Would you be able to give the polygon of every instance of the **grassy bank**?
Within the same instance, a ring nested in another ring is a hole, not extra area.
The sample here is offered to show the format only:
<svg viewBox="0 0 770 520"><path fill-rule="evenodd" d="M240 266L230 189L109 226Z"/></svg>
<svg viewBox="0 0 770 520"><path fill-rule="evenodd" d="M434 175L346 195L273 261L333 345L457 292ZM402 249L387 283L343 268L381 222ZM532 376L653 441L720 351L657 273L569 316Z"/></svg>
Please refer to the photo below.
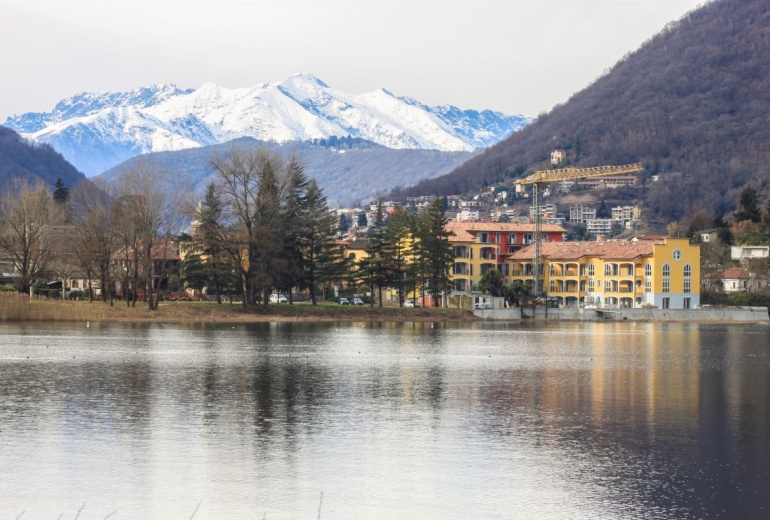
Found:
<svg viewBox="0 0 770 520"><path fill-rule="evenodd" d="M393 306L378 307L360 306L341 306L330 302L313 306L308 303L288 304L271 304L265 309L261 306L254 308L243 308L241 304L224 303L220 305L212 302L161 302L157 311L148 311L146 303L138 302L135 308L127 307L125 302L116 301L113 306L99 301L92 302L39 299L16 294L0 296L0 321L41 321L54 322L58 321L129 322L244 322L295 321L471 321L476 319L470 311L455 309L401 308Z"/></svg>

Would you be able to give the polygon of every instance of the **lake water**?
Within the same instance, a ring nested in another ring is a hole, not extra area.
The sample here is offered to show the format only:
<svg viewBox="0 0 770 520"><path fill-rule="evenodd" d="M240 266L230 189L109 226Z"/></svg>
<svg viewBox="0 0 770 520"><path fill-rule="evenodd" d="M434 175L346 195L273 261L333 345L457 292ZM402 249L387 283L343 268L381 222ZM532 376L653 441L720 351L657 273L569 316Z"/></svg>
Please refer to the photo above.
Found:
<svg viewBox="0 0 770 520"><path fill-rule="evenodd" d="M377 324L134 325L128 324L0 324L0 519L292 519L725 518L770 519L770 325L602 323L497 324Z"/></svg>

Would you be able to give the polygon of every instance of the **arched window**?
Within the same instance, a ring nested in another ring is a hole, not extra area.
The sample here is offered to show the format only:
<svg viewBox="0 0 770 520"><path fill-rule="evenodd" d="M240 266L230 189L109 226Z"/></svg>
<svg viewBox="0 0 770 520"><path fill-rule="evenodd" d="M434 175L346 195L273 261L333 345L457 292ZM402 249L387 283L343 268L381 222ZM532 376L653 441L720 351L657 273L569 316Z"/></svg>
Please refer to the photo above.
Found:
<svg viewBox="0 0 770 520"><path fill-rule="evenodd" d="M670 293L670 275L671 269L670 264L667 263L663 265L662 271L663 275L662 279L663 287L662 293Z"/></svg>
<svg viewBox="0 0 770 520"><path fill-rule="evenodd" d="M595 288L595 284L594 277L595 272L594 265L592 264L588 264L588 292L594 292Z"/></svg>
<svg viewBox="0 0 770 520"><path fill-rule="evenodd" d="M683 273L684 277L683 282L683 293L691 293L691 282L692 268L690 264L685 264L683 268Z"/></svg>
<svg viewBox="0 0 770 520"><path fill-rule="evenodd" d="M611 264L605 264L604 269L604 275L607 276L611 276L612 274L612 268Z"/></svg>

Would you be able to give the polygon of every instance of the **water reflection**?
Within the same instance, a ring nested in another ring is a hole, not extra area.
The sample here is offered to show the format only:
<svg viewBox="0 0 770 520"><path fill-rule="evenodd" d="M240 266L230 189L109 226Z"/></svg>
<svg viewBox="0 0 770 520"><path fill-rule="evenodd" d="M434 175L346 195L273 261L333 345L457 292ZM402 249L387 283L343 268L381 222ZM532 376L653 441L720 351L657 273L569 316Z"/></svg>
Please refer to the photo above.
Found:
<svg viewBox="0 0 770 520"><path fill-rule="evenodd" d="M320 493L324 491L323 518L508 518L573 517L636 518L765 517L770 507L770 408L769 327L762 325L719 325L614 323L545 325L384 323L332 324L164 325L7 325L0 328L0 459L7 476L0 484L0 513L5 517L25 512L26 519L75 513L84 501L94 516L118 518L187 518L201 501L196 518L307 518L317 514Z"/></svg>

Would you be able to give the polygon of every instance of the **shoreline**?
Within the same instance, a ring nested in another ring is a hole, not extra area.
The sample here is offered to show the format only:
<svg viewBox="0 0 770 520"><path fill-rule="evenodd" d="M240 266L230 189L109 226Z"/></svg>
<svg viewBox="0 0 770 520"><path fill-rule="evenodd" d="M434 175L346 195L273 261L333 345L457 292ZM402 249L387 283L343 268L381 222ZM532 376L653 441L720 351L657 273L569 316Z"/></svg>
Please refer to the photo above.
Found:
<svg viewBox="0 0 770 520"><path fill-rule="evenodd" d="M271 304L266 308L260 306L244 308L240 303L188 302L161 302L157 311L149 311L145 302L137 302L137 307L128 307L124 301L115 301L112 306L100 301L76 301L40 299L14 293L0 295L0 322L58 322L151 323L249 323L294 322L505 322L519 323L631 321L654 323L676 322L707 323L731 323L768 322L767 308L725 308L714 312L673 310L667 311L660 310L639 312L635 310L613 311L604 315L594 311L550 309L546 318L544 309L539 309L533 316L527 308L522 316L521 308L475 311L450 308L410 308L391 306L341 306L327 301L314 306L306 302L290 304Z"/></svg>
<svg viewBox="0 0 770 520"><path fill-rule="evenodd" d="M471 310L438 308L414 308L354 306L341 306L331 303L320 303L315 306L305 302L290 304L270 304L266 309L261 306L245 308L239 303L189 302L161 302L157 311L150 311L145 302L137 302L135 307L128 307L124 301L115 301L112 305L99 301L74 301L38 299L16 294L0 296L0 322L83 322L166 323L232 323L265 322L333 322L340 321L441 322L454 321L471 322L484 320L475 316Z"/></svg>

